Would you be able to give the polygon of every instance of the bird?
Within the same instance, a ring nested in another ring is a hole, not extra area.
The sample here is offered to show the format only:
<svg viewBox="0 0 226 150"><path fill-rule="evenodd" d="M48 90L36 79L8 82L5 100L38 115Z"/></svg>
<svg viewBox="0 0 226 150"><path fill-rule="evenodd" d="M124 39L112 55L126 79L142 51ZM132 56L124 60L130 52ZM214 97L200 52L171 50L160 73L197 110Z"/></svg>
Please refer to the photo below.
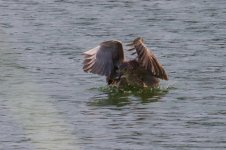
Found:
<svg viewBox="0 0 226 150"><path fill-rule="evenodd" d="M163 66L157 59L157 58L151 49L147 48L142 37L138 37L132 41L133 42L125 45L132 47L127 51L133 51L132 55L137 54L135 58L127 60L125 56L122 42L118 40L113 40L105 41L101 43L96 47L84 52L83 70L86 72L96 74L103 76L106 76L106 81L108 85L112 85L121 88L128 86L132 86L142 88L150 87L151 88L155 88L159 87L160 79L164 80L168 80L168 76Z"/></svg>

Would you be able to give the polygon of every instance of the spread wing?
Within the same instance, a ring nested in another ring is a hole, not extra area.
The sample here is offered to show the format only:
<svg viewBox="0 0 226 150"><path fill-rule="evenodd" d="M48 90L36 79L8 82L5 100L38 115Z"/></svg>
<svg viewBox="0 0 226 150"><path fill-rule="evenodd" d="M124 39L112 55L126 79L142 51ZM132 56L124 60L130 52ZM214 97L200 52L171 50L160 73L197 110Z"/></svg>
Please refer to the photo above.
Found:
<svg viewBox="0 0 226 150"><path fill-rule="evenodd" d="M121 42L112 40L113 41L107 41L103 42L98 46L92 49L85 52L85 59L83 63L84 64L83 69L86 72L90 72L95 74L109 76L118 68L119 64L123 62L124 58L124 56L122 44Z"/></svg>
<svg viewBox="0 0 226 150"><path fill-rule="evenodd" d="M142 38L136 38L131 45L133 45L136 50L136 52L138 56L138 60L141 65L148 71L149 71L156 77L161 79L168 80L168 76L167 76L166 72L163 67L158 61L153 52L151 51L146 47L145 48L144 42Z"/></svg>

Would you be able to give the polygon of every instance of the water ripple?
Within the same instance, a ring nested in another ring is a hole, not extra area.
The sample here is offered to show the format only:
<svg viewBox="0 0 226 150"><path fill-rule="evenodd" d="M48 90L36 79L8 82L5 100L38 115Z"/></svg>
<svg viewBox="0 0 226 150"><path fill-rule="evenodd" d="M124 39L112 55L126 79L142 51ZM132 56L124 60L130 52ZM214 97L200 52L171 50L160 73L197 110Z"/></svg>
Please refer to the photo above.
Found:
<svg viewBox="0 0 226 150"><path fill-rule="evenodd" d="M163 0L153 1L143 0L139 1L131 0L114 1L110 0L89 1L85 0L54 0L44 1L0 0L0 83L0 149L89 149L96 150L107 149L111 150L120 149L199 149L226 149L225 97L226 81L225 58L226 54L225 47L226 4L224 0L213 1L209 0L201 1L194 1L177 0L173 1ZM117 39L128 42L138 36L143 36L147 44L159 58L169 74L170 80L166 82L161 82L161 86L169 91L157 93L153 95L115 92L99 90L99 88L106 86L105 78L96 75L84 73L82 69L83 56L82 52L95 46L104 40Z"/></svg>

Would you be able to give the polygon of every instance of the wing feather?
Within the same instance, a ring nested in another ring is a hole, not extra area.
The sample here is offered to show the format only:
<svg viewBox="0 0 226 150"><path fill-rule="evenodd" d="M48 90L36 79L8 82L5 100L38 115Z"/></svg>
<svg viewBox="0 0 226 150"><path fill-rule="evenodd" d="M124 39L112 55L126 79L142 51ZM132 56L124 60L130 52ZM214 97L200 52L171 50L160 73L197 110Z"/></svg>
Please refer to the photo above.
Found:
<svg viewBox="0 0 226 150"><path fill-rule="evenodd" d="M100 75L109 76L116 70L113 70L119 66L116 65L119 65L124 60L124 56L123 49L121 42L119 41L111 40L113 41L107 41L103 42L98 46L92 49L85 52L84 53L85 57L84 55L83 69L85 72L89 72Z"/></svg>
<svg viewBox="0 0 226 150"><path fill-rule="evenodd" d="M155 76L161 79L168 80L168 77L166 72L163 67L158 61L156 57L153 52L146 47L143 42L143 40L142 38L138 38L134 40L133 45L135 48L138 56L138 60L147 71L149 71Z"/></svg>

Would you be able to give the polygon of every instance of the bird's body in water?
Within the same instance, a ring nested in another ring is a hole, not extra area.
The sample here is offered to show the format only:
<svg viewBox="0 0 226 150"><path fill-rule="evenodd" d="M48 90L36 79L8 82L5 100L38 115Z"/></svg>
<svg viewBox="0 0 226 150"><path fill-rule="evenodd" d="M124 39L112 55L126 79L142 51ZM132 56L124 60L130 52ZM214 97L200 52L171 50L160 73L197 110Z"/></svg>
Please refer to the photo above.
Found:
<svg viewBox="0 0 226 150"><path fill-rule="evenodd" d="M153 52L148 49L144 44L144 39L139 37L135 39L132 43L128 45L133 47L128 51L135 50L136 52L132 54L137 54L137 58L130 60L126 60L124 57L124 53L122 44L120 41L114 40L102 42L99 46L85 52L85 57L83 69L84 71L106 76L106 80L109 85L113 85L122 88L126 86L147 87L159 87L159 79L168 80L168 77L162 65L158 61Z"/></svg>

